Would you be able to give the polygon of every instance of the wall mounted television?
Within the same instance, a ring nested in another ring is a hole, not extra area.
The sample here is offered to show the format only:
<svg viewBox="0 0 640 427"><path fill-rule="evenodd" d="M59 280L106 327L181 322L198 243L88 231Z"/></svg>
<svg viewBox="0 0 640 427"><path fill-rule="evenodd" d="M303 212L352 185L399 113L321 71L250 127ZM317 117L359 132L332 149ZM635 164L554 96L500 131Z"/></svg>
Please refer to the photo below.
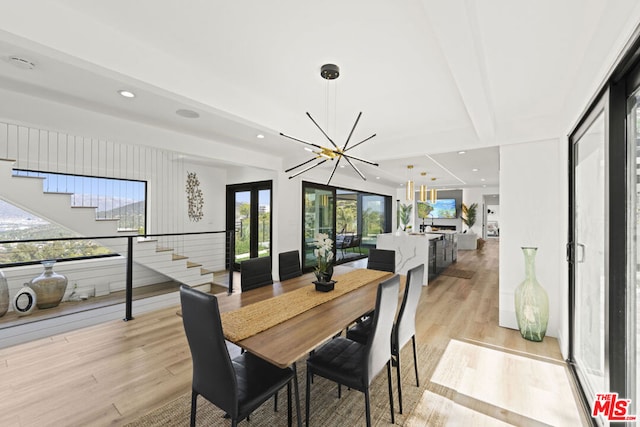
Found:
<svg viewBox="0 0 640 427"><path fill-rule="evenodd" d="M427 200L426 205L432 208L431 212L428 214L427 218L440 219L453 219L457 218L457 207L455 199L438 199L433 203ZM419 215L422 210L418 205L418 209Z"/></svg>

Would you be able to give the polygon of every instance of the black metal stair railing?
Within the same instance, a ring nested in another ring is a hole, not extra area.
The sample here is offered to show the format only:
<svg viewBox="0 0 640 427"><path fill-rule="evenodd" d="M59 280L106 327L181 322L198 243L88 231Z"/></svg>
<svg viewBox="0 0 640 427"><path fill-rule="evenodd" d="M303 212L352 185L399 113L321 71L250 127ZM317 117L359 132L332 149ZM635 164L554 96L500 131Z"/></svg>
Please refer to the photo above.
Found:
<svg viewBox="0 0 640 427"><path fill-rule="evenodd" d="M235 230L225 231L150 234L119 236L107 236L73 237L19 240L0 240L0 249L4 252L17 249L20 245L33 244L37 246L72 241L99 241L107 245L109 241L126 239L126 250L121 250L119 254L113 254L98 256L68 258L59 260L63 262L84 259L95 259L123 255L126 259L125 266L125 312L123 321L134 320L133 312L134 266L135 257L134 252L134 246L145 240L154 242L158 239L174 238L187 239L191 238L200 240L194 240L194 246L214 243L209 237L221 236L218 240L223 254L219 253L215 255L222 258L220 265L228 269L228 293L233 293L233 263L228 260L234 260L235 244ZM40 263L46 259L34 259L26 261L0 264L1 267L10 278L10 268ZM210 271L213 283L214 272ZM193 263L194 266L200 266L200 263ZM188 257L179 257L183 259Z"/></svg>

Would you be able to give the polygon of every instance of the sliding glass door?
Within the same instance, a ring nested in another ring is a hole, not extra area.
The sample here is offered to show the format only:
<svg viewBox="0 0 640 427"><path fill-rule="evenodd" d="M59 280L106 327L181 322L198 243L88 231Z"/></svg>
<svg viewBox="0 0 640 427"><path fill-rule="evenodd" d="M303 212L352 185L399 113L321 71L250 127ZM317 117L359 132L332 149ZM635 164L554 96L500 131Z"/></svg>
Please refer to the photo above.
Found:
<svg viewBox="0 0 640 427"><path fill-rule="evenodd" d="M336 208L335 207L335 188L318 184L306 183L303 183L303 216L302 221L303 225L302 258L302 268L308 270L316 265L316 259L314 255L314 250L313 241L316 234L322 233L326 234L335 241Z"/></svg>
<svg viewBox="0 0 640 427"><path fill-rule="evenodd" d="M638 242L639 237L640 159L638 155L640 140L640 39L627 62L622 61L570 136L570 203L568 256L570 284L569 329L569 365L579 386L584 403L597 425L607 425L612 421L623 421L638 414L639 384L638 354L640 338L638 306L640 269ZM616 414L612 411L615 399L619 401Z"/></svg>
<svg viewBox="0 0 640 427"><path fill-rule="evenodd" d="M630 413L638 415L638 399L640 399L640 371L638 364L640 349L640 312L638 308L640 304L640 252L637 247L640 237L640 89L635 84L631 86L633 90L627 100L627 132L628 168L629 172L628 179L628 188L629 196L627 210L627 218L628 230L627 234L630 238L627 245L628 260L627 265L627 287L626 292L628 296L627 305L628 309L627 324L627 354L628 388L630 397L634 403Z"/></svg>
<svg viewBox="0 0 640 427"><path fill-rule="evenodd" d="M576 370L582 384L587 400L593 402L597 394L609 389L606 374L606 332L607 328L606 309L608 284L606 261L607 244L605 238L607 219L605 202L607 198L606 159L607 159L604 104L600 104L572 139L571 161L573 165L572 239L569 248L572 262L573 328L573 357Z"/></svg>

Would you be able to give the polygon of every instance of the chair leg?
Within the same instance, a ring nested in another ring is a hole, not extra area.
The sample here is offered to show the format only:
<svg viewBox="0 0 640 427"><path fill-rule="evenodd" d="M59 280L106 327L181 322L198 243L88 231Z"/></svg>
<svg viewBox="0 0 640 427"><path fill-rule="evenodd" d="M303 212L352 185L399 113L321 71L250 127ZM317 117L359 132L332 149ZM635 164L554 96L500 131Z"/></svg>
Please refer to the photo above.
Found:
<svg viewBox="0 0 640 427"><path fill-rule="evenodd" d="M396 357L396 364L395 362L396 368L397 378L398 384L399 406L399 413L402 414L403 412L402 388L400 365L400 353L399 351Z"/></svg>
<svg viewBox="0 0 640 427"><path fill-rule="evenodd" d="M391 416L391 423L395 425L395 419L393 402L392 383L391 364L389 360L387 363L388 389L389 387L389 397Z"/></svg>
<svg viewBox="0 0 640 427"><path fill-rule="evenodd" d="M413 351L414 359L414 366L416 378L416 386L420 388L419 381L418 366L416 345L415 336L416 335L412 336Z"/></svg>
<svg viewBox="0 0 640 427"><path fill-rule="evenodd" d="M338 398L341 399L341 385L342 384L338 383Z"/></svg>
<svg viewBox="0 0 640 427"><path fill-rule="evenodd" d="M308 369L307 371L306 392L305 400L306 412L305 419L305 423L306 427L310 426L309 425L310 405L310 391L311 381L312 375Z"/></svg>
<svg viewBox="0 0 640 427"><path fill-rule="evenodd" d="M300 410L299 389L298 379L297 372L297 367L296 363L293 363L292 367L294 376L293 375L295 397L296 407L297 425L298 427L302 427L301 414Z"/></svg>
<svg viewBox="0 0 640 427"><path fill-rule="evenodd" d="M195 427L196 416L197 404L197 398L198 394L193 390L192 389L191 408L190 425L191 427Z"/></svg>
<svg viewBox="0 0 640 427"><path fill-rule="evenodd" d="M287 413L288 427L292 427L292 399L291 386L291 382L290 380L287 384Z"/></svg>
<svg viewBox="0 0 640 427"><path fill-rule="evenodd" d="M365 405L366 421L366 425L367 427L371 427L370 410L370 402L369 389L370 388L366 387L364 392L365 396Z"/></svg>
<svg viewBox="0 0 640 427"><path fill-rule="evenodd" d="M277 391L274 395L274 412L277 412L278 410L278 393Z"/></svg>

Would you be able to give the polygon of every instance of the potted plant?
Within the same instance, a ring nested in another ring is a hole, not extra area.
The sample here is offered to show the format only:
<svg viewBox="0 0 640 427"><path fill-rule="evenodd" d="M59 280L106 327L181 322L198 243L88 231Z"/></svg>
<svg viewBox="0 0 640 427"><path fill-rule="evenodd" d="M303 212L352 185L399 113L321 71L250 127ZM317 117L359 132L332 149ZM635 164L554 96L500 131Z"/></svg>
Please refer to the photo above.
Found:
<svg viewBox="0 0 640 427"><path fill-rule="evenodd" d="M400 221L402 225L402 229L406 231L409 224L411 220L411 216L413 205L411 204L400 204L399 208L399 215Z"/></svg>
<svg viewBox="0 0 640 427"><path fill-rule="evenodd" d="M467 226L470 232L473 232L472 228L476 221L477 210L478 204L474 203L468 206L462 202L462 220Z"/></svg>
<svg viewBox="0 0 640 427"><path fill-rule="evenodd" d="M314 252L317 262L317 264L314 272L318 282L325 285L330 284L332 289L331 279L333 274L333 241L326 233L317 233L313 243L315 247ZM316 282L316 288L318 288L318 284Z"/></svg>

